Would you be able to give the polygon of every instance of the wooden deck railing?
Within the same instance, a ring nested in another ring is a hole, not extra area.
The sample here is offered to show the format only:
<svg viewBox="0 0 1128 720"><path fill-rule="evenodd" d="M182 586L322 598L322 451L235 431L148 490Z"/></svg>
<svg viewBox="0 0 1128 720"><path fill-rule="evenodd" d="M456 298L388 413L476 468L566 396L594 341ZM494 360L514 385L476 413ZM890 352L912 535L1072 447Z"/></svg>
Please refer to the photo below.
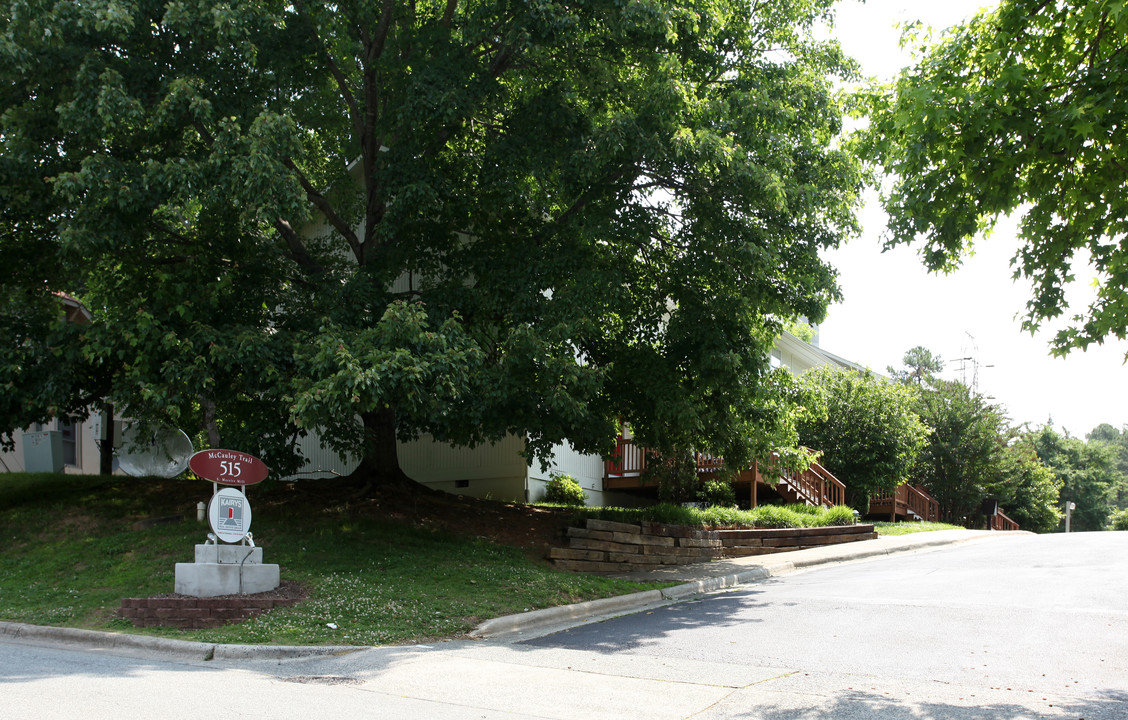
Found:
<svg viewBox="0 0 1128 720"><path fill-rule="evenodd" d="M903 484L893 493L874 496L870 500L870 515L889 515L890 521L895 521L898 515L913 519L935 522L939 520L939 504L927 491L920 487Z"/></svg>
<svg viewBox="0 0 1128 720"><path fill-rule="evenodd" d="M1019 524L999 510L996 514L988 518L988 530L1019 530Z"/></svg>
<svg viewBox="0 0 1128 720"><path fill-rule="evenodd" d="M635 445L631 439L620 439L614 455L605 462L605 478L638 477L646 470L648 450L643 447Z"/></svg>
<svg viewBox="0 0 1128 720"><path fill-rule="evenodd" d="M845 485L816 461L805 471L774 470L770 475L775 476L800 500L813 505L832 506L845 503ZM604 488L615 489L639 487L639 479L646 468L649 451L645 448L634 444L632 440L621 439L613 457L605 462ZM698 476L704 480L724 467L723 458L700 452L694 454ZM753 478L752 482L762 483L775 481L765 479L758 464L753 462L750 473L744 474Z"/></svg>
<svg viewBox="0 0 1128 720"><path fill-rule="evenodd" d="M919 486L906 486L905 487L908 491L908 505L909 509L916 513L922 520L930 522L939 522L939 504L937 500L923 488Z"/></svg>
<svg viewBox="0 0 1128 720"><path fill-rule="evenodd" d="M774 476L778 478L778 483L783 485L785 491L789 491L795 501L826 507L845 503L845 485L832 474L817 462L812 462L808 469L800 471L771 467L774 457L765 464L768 477ZM756 466L756 476L760 478L764 467Z"/></svg>
<svg viewBox="0 0 1128 720"><path fill-rule="evenodd" d="M722 457L700 452L695 452L694 456L697 472L699 476L717 472L724 468L724 462Z"/></svg>

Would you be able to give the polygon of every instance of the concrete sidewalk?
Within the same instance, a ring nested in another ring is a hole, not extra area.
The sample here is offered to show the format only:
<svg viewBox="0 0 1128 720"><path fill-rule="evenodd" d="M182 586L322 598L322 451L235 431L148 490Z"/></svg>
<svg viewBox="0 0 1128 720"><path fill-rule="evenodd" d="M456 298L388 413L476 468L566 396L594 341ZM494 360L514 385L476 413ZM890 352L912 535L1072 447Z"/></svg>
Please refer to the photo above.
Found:
<svg viewBox="0 0 1128 720"><path fill-rule="evenodd" d="M471 637L510 640L546 635L566 628L684 600L699 595L819 566L878 558L895 554L935 549L969 542L982 541L1026 532L994 532L957 529L881 537L877 539L770 555L724 560L680 566L668 566L616 576L639 581L678 583L667 588L539 610L486 620L470 633ZM349 646L281 646L227 645L176 640L146 636L0 622L0 641L84 647L131 653L154 653L198 660L251 658L280 660L307 657L341 655L366 648Z"/></svg>

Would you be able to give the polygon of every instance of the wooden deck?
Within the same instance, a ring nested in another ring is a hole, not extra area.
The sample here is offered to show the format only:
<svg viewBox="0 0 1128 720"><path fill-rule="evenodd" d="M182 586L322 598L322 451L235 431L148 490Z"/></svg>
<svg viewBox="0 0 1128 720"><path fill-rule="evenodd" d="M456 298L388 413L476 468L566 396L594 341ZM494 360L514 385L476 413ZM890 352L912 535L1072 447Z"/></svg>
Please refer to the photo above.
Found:
<svg viewBox="0 0 1128 720"><path fill-rule="evenodd" d="M898 520L917 520L939 522L939 504L923 487L904 484L898 487L894 493L876 496L870 499L868 516L882 518L894 523Z"/></svg>
<svg viewBox="0 0 1128 720"><path fill-rule="evenodd" d="M940 522L939 502L922 487L918 486L902 485L894 493L871 498L867 517L875 519L886 519L892 522L901 521L923 521ZM992 510L986 513L987 517L986 530L1020 530L1019 524L1008 516L994 503ZM977 521L977 527L982 527L982 523Z"/></svg>
<svg viewBox="0 0 1128 720"><path fill-rule="evenodd" d="M769 488L789 502L830 507L845 503L845 485L816 461L806 471L798 472L775 468L770 460L763 462L756 462L738 474L733 483L739 497L748 498L751 507L756 507L761 489ZM615 455L605 462L604 490L628 490L652 487L644 483L642 478L647 466L648 450L628 440L620 440ZM700 479L707 480L724 468L723 458L701 453L695 453L697 473Z"/></svg>

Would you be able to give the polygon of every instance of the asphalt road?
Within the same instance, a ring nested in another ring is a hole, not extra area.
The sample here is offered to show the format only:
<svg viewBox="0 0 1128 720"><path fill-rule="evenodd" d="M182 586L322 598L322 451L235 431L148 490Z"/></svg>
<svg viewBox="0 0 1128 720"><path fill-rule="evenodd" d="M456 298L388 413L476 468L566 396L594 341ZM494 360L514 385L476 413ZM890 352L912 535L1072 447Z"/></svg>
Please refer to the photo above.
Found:
<svg viewBox="0 0 1128 720"><path fill-rule="evenodd" d="M320 718L333 716L395 718L644 718L849 720L853 718L1004 720L1055 718L1128 720L1128 532L1046 536L1010 536L968 545L813 570L522 642L479 641L365 650L336 657L293 660L194 661L18 644L0 644L0 718Z"/></svg>
<svg viewBox="0 0 1128 720"><path fill-rule="evenodd" d="M875 703L887 710L936 698L940 704L919 717L1024 717L1017 706L1052 717L1059 715L1051 706L1068 708L1063 717L1128 718L1128 533L1079 533L1066 536L1019 536L941 551L823 569L767 582L595 626L587 626L528 643L535 646L734 664L759 664L795 671L784 684L834 695L824 713L797 717L834 717L856 706ZM958 714L956 707L978 705L980 714ZM739 713L710 715L718 717L757 717Z"/></svg>

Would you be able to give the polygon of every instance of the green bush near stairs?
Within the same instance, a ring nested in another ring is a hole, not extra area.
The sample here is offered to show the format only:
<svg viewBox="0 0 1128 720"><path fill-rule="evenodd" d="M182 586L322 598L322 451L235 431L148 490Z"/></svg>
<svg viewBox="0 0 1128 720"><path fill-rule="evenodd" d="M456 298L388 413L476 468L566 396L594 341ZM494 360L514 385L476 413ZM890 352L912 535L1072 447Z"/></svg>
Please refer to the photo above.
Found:
<svg viewBox="0 0 1128 720"><path fill-rule="evenodd" d="M763 505L751 510L741 510L734 507L718 507L700 508L664 503L642 508L592 507L576 508L574 522L580 526L588 519L599 519L630 523L636 523L645 521L712 528L799 528L854 524L855 512L847 506L839 506L828 509L803 505Z"/></svg>

